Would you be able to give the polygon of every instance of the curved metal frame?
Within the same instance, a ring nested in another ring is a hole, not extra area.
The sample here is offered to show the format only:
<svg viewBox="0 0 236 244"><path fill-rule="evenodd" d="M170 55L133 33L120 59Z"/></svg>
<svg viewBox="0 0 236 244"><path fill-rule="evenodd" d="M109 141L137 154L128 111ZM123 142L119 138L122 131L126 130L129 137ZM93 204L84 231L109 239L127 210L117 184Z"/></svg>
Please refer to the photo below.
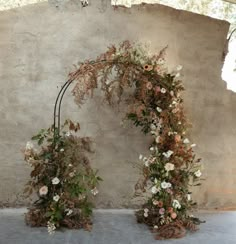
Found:
<svg viewBox="0 0 236 244"><path fill-rule="evenodd" d="M61 111L61 107L63 98L66 91L70 85L73 81L74 80L68 79L61 88L57 96L54 107L54 117L53 128L53 132L54 144L55 142L56 137L60 135L60 129Z"/></svg>

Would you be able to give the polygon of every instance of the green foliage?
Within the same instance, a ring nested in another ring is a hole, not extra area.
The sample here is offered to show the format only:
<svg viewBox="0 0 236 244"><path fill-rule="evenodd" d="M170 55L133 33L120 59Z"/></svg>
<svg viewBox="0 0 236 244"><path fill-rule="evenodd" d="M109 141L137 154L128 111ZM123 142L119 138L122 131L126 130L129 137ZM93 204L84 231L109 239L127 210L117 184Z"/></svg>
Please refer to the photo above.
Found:
<svg viewBox="0 0 236 244"><path fill-rule="evenodd" d="M63 131L61 137L56 130L54 134L53 127L40 130L38 134L32 137L32 140L35 140L40 147L38 151L29 143L25 150L25 159L33 169L31 173L31 179L26 185L24 193L28 196L35 192L37 193L38 197L34 204L35 206L28 212L27 221L30 225L39 226L48 224L50 231L57 227L66 225L70 227L72 221L68 221L69 217L73 219L73 224L79 227L90 222L89 218L92 212L92 208L91 197L98 192L96 187L102 179L97 175L97 171L91 169L88 158L85 153L92 152L90 146L91 142L89 138L83 138L77 137L74 133L78 131L80 127L78 123L74 123L70 120L66 120L65 124L62 127ZM41 218L35 218L37 212L41 212Z"/></svg>

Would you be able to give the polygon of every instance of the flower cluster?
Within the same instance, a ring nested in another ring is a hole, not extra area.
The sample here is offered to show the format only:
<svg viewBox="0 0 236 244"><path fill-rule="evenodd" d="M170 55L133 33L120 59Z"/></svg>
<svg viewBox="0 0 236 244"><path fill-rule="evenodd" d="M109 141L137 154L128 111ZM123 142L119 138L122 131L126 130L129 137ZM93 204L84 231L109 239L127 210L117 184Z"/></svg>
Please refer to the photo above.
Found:
<svg viewBox="0 0 236 244"><path fill-rule="evenodd" d="M140 155L139 158L143 163L143 167L144 183L149 183L152 196L137 214L138 221L145 223L160 231L160 227L179 222L184 223L188 226L193 226L190 218L187 213L195 204L191 199L189 190L189 186L199 179L201 172L200 158L196 160L193 150L196 144L190 144L190 140L186 137L188 124L183 109L183 100L180 93L185 89L180 81L182 67L180 64L170 73L165 66L165 47L158 55L148 56L146 51L139 45L133 46L127 40L117 47L111 46L108 51L101 55L94 61L87 61L81 64L78 69L70 74L70 80L77 82L72 92L78 105L82 105L88 94L93 94L93 90L100 86L108 103L120 102L125 91L131 89L134 93L124 100L128 103L128 109L126 118L133 121L134 125L140 127L145 134L149 134L153 139L150 148L150 155L146 156ZM191 225L185 223L191 221Z"/></svg>
<svg viewBox="0 0 236 244"><path fill-rule="evenodd" d="M195 223L188 213L195 204L191 199L191 192L189 192L189 186L200 179L201 173L200 159L196 159L193 149L196 145L187 138L187 123L183 108L183 100L180 93L184 88L180 79L182 66L178 65L174 71L168 72L165 63L165 48L157 55L149 56L144 48L138 45L134 46L126 40L118 46L112 46L95 60L83 62L74 72L69 73L69 82L76 82L72 92L76 102L80 107L93 91L99 87L104 94L105 99L109 104L120 103L129 90L133 93L123 100L128 104L126 118L141 128L142 132L152 137L150 148L150 155L146 156L140 155L139 159L143 162L143 173L144 179L143 190L148 184L151 196L136 215L138 222L143 222L161 232L162 227L171 226L175 223L182 228L191 226L192 230ZM57 139L56 145L50 144L39 153L34 153L31 143L27 144L26 159L34 168L31 174L33 180L28 184L35 189L38 189L42 206L46 206L43 215L48 217L50 232L54 231L54 227L61 223L74 226L71 216L82 212L75 210L79 207L88 210L87 193L95 196L98 192L96 185L98 178L88 166L82 152L82 161L80 152L73 157L69 156L77 151L77 141L70 133L66 133ZM41 131L36 138L40 144L45 137L45 131ZM81 162L87 170L77 170L75 163ZM80 180L89 178L84 186ZM32 212L31 216L39 218L36 212Z"/></svg>
<svg viewBox="0 0 236 244"><path fill-rule="evenodd" d="M98 182L101 178L97 176L97 172L93 171L89 164L89 161L84 152L92 152L89 138L81 138L76 136L70 131L64 131L62 136L54 134L51 128L47 130L42 130L35 136L32 139L37 141L41 147L39 151L34 147L32 142L27 143L24 151L25 159L33 169L31 173L31 179L27 184L25 190L25 194L29 195L35 192L38 194L38 199L30 209L26 216L27 223L32 226L47 226L50 234L54 233L55 229L61 226L66 226L70 228L86 228L90 222L89 217L92 211L91 197L95 196L98 192L97 186ZM71 121L66 121L63 129L70 123L70 128L77 130L76 125Z"/></svg>

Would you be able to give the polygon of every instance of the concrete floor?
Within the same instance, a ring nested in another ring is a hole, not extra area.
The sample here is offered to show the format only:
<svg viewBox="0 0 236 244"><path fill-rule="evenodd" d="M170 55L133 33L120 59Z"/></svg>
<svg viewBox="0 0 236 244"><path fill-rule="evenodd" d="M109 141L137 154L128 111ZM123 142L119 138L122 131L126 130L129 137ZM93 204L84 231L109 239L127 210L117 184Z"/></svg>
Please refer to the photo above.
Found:
<svg viewBox="0 0 236 244"><path fill-rule="evenodd" d="M46 228L31 228L25 225L23 215L26 209L5 209L0 211L0 244L152 244L156 243L173 244L236 244L236 212L201 212L197 215L207 222L201 225L201 229L197 233L189 234L181 239L160 241L156 241L146 226L141 224L137 224L132 210L96 210L94 214L94 225L92 231L88 232L81 230L65 230L56 232L54 235L48 235Z"/></svg>

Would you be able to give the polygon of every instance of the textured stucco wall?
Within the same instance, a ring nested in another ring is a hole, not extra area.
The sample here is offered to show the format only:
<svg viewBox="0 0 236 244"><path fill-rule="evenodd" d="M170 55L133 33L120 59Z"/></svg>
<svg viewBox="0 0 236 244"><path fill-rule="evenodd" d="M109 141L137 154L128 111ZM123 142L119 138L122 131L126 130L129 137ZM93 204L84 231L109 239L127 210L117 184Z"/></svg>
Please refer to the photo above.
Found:
<svg viewBox="0 0 236 244"><path fill-rule="evenodd" d="M202 207L236 207L236 168L235 163L236 153L234 146L236 141L235 116L236 94L226 90L225 83L221 79L221 56L228 29L228 23L202 16L157 5L136 6L129 9L120 8L113 10L109 1L91 1L90 6L83 8L73 1L68 2L59 8L47 3L42 3L0 13L0 113L0 201L2 205L18 205L27 203L19 195L29 176L30 168L23 162L20 150L24 147L26 141L42 127L47 127L52 121L52 113L54 101L60 85L65 81L68 73L78 61L94 57L104 51L109 44L119 42L126 39L148 43L152 52L157 52L168 44L168 61L171 66L182 64L184 68L185 104L188 115L194 126L191 132L191 139L198 145L196 149L198 155L203 158L205 170L204 175L207 179L202 187L195 190L196 198ZM82 133L94 138L96 153L92 156L93 166L99 169L104 181L100 187L101 193L97 198L97 207L131 207L140 202L132 198L134 192L133 187L139 176L137 169L133 167L132 162L138 159L139 153L146 153L148 138L143 137L139 130L128 125L124 129L121 125L122 106L119 113L106 106L102 105L102 97L96 95L94 99L89 101L79 110L73 102L73 97L68 93L63 106L63 117L78 119L82 127Z"/></svg>

